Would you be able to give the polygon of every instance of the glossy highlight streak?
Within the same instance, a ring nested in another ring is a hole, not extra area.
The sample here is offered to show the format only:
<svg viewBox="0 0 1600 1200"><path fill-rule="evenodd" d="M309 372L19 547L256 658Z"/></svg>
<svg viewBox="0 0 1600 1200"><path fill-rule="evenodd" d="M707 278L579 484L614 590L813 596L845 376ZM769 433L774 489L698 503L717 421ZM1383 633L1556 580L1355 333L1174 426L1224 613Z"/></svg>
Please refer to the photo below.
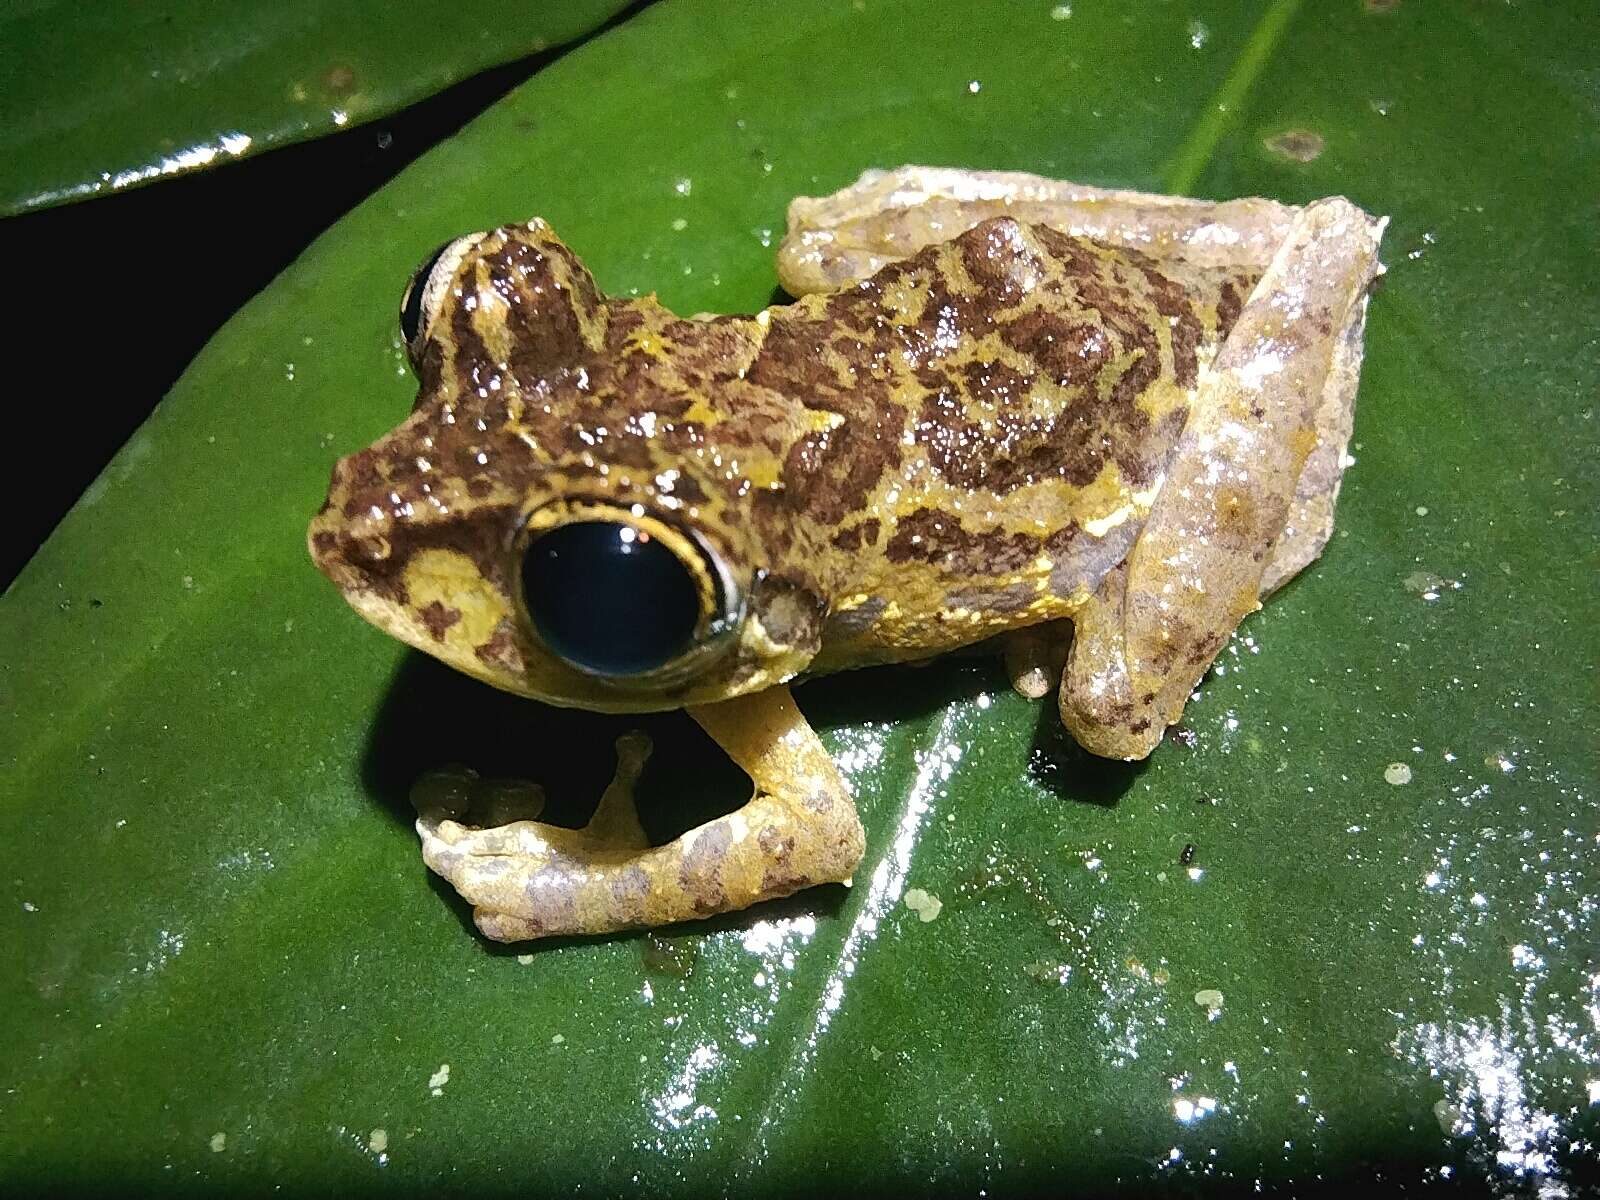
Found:
<svg viewBox="0 0 1600 1200"><path fill-rule="evenodd" d="M1270 61L1283 34L1299 8L1300 0L1276 0L1263 15L1212 102L1202 109L1202 115L1185 140L1163 168L1161 175L1167 191L1182 195L1191 191L1222 139L1237 119L1236 115L1256 80Z"/></svg>
<svg viewBox="0 0 1600 1200"><path fill-rule="evenodd" d="M780 1122L787 1099L814 1063L821 1043L843 1001L848 982L855 974L864 950L876 937L884 919L901 899L916 849L936 797L952 775L962 755L962 731L968 711L963 704L947 708L934 730L927 749L915 753L916 773L906 793L891 839L874 866L867 888L819 994L808 1030L798 1037L788 1068L774 1073L778 1081L758 1121L749 1160L753 1165L766 1157L768 1131Z"/></svg>

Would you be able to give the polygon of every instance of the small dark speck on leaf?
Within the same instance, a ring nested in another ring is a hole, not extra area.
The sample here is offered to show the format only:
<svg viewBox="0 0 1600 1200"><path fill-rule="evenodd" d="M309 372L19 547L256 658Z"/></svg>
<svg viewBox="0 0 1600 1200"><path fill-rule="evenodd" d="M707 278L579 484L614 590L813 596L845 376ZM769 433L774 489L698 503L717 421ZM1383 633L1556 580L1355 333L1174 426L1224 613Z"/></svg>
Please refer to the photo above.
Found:
<svg viewBox="0 0 1600 1200"><path fill-rule="evenodd" d="M90 607L93 609L97 609L103 607L103 602L96 598L91 598L90 603Z"/></svg>
<svg viewBox="0 0 1600 1200"><path fill-rule="evenodd" d="M641 953L645 970L648 974L668 976L686 980L692 973L698 960L698 949L693 941L682 939L669 939L651 932L643 941Z"/></svg>
<svg viewBox="0 0 1600 1200"><path fill-rule="evenodd" d="M1264 145L1269 152L1298 163L1309 163L1320 157L1326 146L1322 136L1314 131L1303 129L1289 129L1270 136L1264 139Z"/></svg>
<svg viewBox="0 0 1600 1200"><path fill-rule="evenodd" d="M1189 865L1193 860L1197 849L1193 843L1187 843L1183 848L1179 857L1179 861L1181 865Z"/></svg>

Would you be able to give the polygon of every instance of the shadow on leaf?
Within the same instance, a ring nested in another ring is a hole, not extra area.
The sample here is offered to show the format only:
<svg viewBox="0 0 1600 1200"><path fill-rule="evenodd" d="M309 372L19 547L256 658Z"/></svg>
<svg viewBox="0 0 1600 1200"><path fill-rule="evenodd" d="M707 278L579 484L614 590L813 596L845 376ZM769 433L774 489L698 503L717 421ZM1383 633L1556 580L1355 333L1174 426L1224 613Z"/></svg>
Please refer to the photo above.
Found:
<svg viewBox="0 0 1600 1200"><path fill-rule="evenodd" d="M1054 693L1041 700L1028 767L1029 775L1062 799L1108 807L1116 805L1148 765L1149 760L1130 762L1099 757L1082 748L1062 724Z"/></svg>
<svg viewBox="0 0 1600 1200"><path fill-rule="evenodd" d="M426 772L452 766L469 768L486 780L528 780L546 791L545 821L573 828L589 818L615 767L615 738L637 728L649 735L654 748L638 787L640 820L655 845L744 805L750 795L750 780L683 711L613 716L551 706L491 688L415 651L401 660L363 753L362 776L367 790L396 820L409 827L415 819L409 797L414 782ZM796 693L801 708L822 731L874 723L896 725L926 721L951 704L1002 685L993 662L963 654L916 666L842 673L804 684ZM1144 766L1100 760L1078 748L1060 726L1053 704L1042 705L1029 772L1064 799L1114 805ZM849 890L833 884L684 926L685 935L705 935L796 914L834 915L842 906ZM499 957L638 936L625 933L504 945L485 943L486 952ZM470 907L447 882L428 872L428 885L451 906L466 931L477 937Z"/></svg>
<svg viewBox="0 0 1600 1200"><path fill-rule="evenodd" d="M640 819L653 842L664 841L743 804L749 798L749 780L690 718L682 712L611 715L559 708L495 690L415 651L404 658L391 683L363 755L363 780L370 793L408 827L414 818L408 795L415 780L426 771L454 765L468 767L483 777L538 782L548 797L542 820L570 827L580 827L592 813L615 768L615 738L633 729L644 730L654 747L638 789Z"/></svg>

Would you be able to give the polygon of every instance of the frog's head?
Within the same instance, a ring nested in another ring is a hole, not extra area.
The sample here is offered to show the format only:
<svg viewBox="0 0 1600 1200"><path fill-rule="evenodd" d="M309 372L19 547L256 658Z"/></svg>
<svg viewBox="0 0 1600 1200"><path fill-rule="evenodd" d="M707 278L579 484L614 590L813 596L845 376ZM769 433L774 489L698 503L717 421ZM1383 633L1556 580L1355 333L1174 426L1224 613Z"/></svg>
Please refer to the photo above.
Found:
<svg viewBox="0 0 1600 1200"><path fill-rule="evenodd" d="M738 339L737 322L681 322L651 299L607 301L576 257L539 221L451 241L418 270L401 303L401 332L421 387L412 415L389 435L336 463L327 501L309 528L311 555L361 616L403 641L502 689L560 704L610 711L641 711L709 702L772 685L800 672L818 648L822 600L774 570L751 515L752 479L776 476L771 450L743 438L735 453L719 444L693 364L665 351L691 326L700 362L716 357L718 338Z"/></svg>

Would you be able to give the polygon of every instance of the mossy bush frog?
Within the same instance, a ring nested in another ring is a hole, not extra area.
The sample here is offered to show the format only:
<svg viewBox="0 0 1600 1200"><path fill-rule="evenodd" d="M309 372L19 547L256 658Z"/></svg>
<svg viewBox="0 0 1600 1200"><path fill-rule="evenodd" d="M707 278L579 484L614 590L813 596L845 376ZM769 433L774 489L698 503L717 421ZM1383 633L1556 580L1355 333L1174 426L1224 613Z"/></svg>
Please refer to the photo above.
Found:
<svg viewBox="0 0 1600 1200"><path fill-rule="evenodd" d="M1022 692L1057 691L1065 725L1090 752L1129 760L1149 755L1241 618L1319 553L1331 530L1361 358L1363 321L1383 224L1338 197L1295 208L1260 199L1215 203L1103 190L1019 175L909 167L871 174L832 197L794 200L778 273L797 301L750 316L676 317L652 297L609 299L549 226L539 220L454 239L420 270L402 302L402 330L421 388L412 414L389 435L340 461L309 535L312 557L363 617L393 635L494 686L551 703L618 713L684 707L755 780L751 802L662 846L648 846L628 794L646 751L636 739L619 744L619 775L584 830L541 823L534 811L479 815L427 802L418 819L426 861L474 904L480 930L498 940L608 931L696 918L852 875L864 840L850 793L786 686L801 674L916 660L992 640Z"/></svg>

